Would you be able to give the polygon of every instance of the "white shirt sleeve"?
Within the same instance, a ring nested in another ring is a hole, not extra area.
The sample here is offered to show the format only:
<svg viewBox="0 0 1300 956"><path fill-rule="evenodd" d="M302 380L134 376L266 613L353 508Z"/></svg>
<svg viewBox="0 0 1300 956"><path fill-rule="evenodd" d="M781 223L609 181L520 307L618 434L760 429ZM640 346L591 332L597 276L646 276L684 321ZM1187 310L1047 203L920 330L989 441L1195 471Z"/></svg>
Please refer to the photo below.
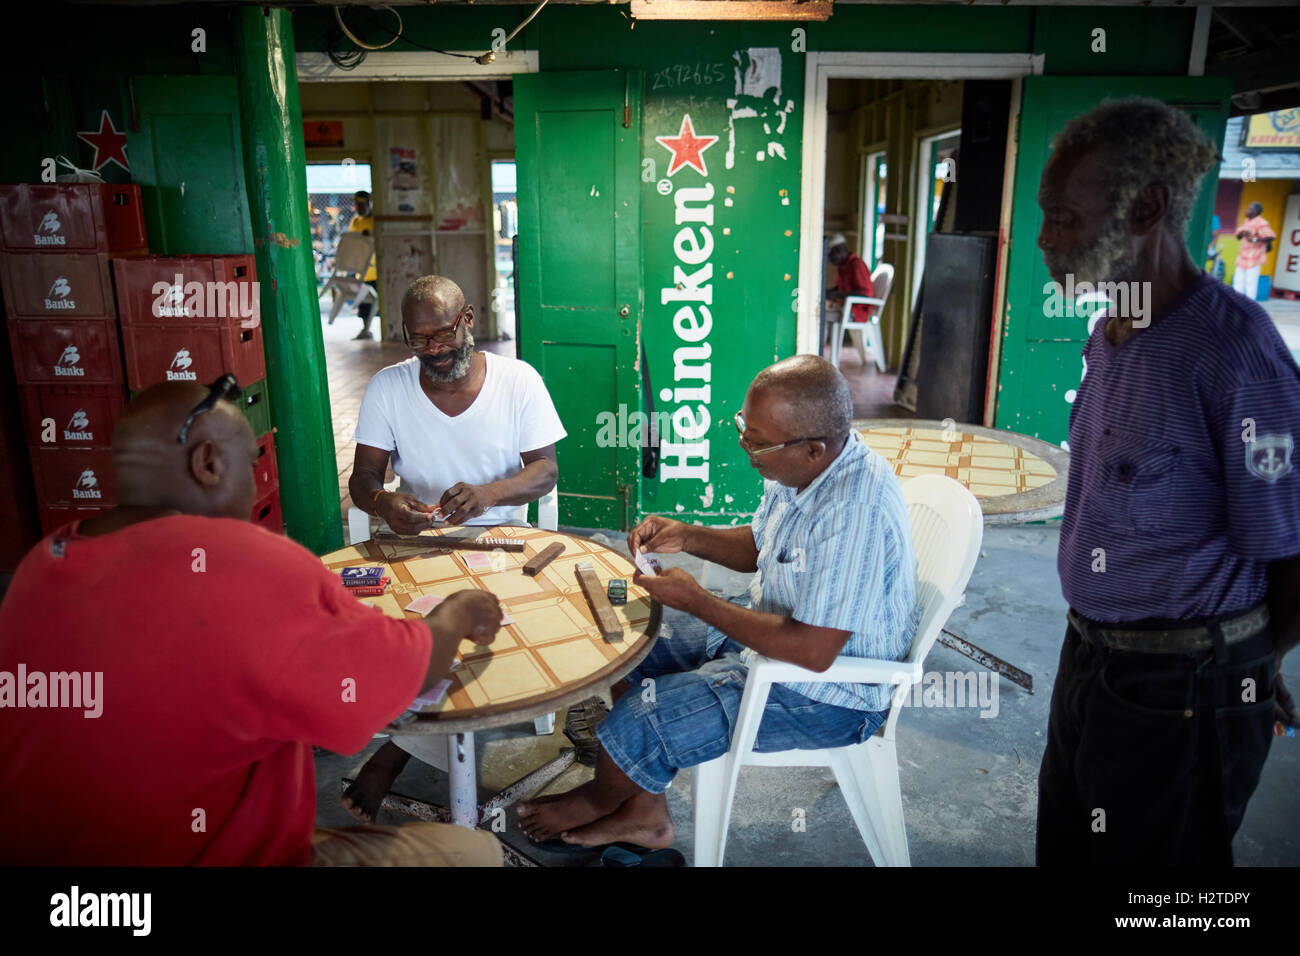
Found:
<svg viewBox="0 0 1300 956"><path fill-rule="evenodd" d="M381 372L372 378L366 389L360 408L357 425L353 438L358 443L393 453L397 446L394 430L389 415L391 409L390 392L385 373Z"/></svg>
<svg viewBox="0 0 1300 956"><path fill-rule="evenodd" d="M547 389L539 373L530 365L521 362L522 367L523 387L518 393L522 406L518 411L520 424L520 452L531 451L557 443L567 435Z"/></svg>

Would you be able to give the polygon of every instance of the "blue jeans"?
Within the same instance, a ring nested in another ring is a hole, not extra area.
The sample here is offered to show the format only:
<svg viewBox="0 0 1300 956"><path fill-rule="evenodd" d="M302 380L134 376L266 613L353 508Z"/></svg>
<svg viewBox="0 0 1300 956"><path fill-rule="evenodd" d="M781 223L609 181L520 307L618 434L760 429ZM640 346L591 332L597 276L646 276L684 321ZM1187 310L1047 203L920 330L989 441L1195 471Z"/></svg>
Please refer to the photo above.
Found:
<svg viewBox="0 0 1300 956"><path fill-rule="evenodd" d="M739 657L745 647L710 626L682 612L665 608L657 643L641 665L626 676L632 688L619 699L597 732L600 742L615 764L638 786L651 793L664 793L679 769L694 766L722 756L728 749L737 720L748 669ZM762 752L840 747L863 742L876 732L888 713L860 711L815 701L776 683L771 688L753 749Z"/></svg>

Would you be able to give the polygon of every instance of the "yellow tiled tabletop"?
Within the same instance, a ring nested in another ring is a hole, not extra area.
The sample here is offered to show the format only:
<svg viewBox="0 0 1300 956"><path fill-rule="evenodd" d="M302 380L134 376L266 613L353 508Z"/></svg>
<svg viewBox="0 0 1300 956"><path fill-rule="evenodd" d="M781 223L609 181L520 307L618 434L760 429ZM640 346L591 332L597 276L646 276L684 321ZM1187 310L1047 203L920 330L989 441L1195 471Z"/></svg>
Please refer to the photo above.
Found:
<svg viewBox="0 0 1300 956"><path fill-rule="evenodd" d="M1048 484L1056 477L1056 470L1040 457L1027 450L998 440L959 431L945 431L929 428L871 427L861 429L864 438L872 449L889 461L900 480L932 473L952 478L963 484L978 498L1018 493Z"/></svg>
<svg viewBox="0 0 1300 956"><path fill-rule="evenodd" d="M461 666L451 672L452 684L441 703L422 710L421 718L403 727L401 733L452 733L506 724L547 713L592 695L619 680L648 654L658 627L660 610L644 590L631 584L634 566L622 555L586 538L533 528L510 526L472 529L486 537L524 540L524 552L452 550L427 555L438 543L433 533L428 548L370 541L326 554L320 559L333 572L349 566L384 565L391 584L383 596L358 598L392 617L418 619L421 615L403 609L422 595L446 596L468 587L492 592L514 622L501 628L490 646L464 640L460 646ZM628 581L627 605L613 607L623 627L623 639L610 643L600 634L574 571L580 562L589 562L602 586L615 577ZM566 550L533 577L523 574L522 565L557 540ZM475 555L487 557L491 564L476 569L465 562Z"/></svg>

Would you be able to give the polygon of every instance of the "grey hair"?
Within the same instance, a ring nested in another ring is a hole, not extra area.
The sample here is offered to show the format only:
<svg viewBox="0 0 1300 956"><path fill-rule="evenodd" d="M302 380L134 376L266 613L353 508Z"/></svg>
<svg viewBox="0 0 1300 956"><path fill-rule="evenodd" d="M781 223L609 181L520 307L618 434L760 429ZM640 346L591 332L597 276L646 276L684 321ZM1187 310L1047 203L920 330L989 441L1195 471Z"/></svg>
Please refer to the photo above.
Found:
<svg viewBox="0 0 1300 956"><path fill-rule="evenodd" d="M852 418L852 398L848 382L835 366L818 356L798 355L779 362L760 371L751 384L751 391L766 391L781 395L789 404L788 425L798 432L798 437L816 437L841 440L849 435Z"/></svg>
<svg viewBox="0 0 1300 956"><path fill-rule="evenodd" d="M414 280L405 292L401 304L401 312L404 318L410 306L417 304L428 304L441 309L458 312L465 307L465 297L463 291L453 280L439 275L425 275Z"/></svg>
<svg viewBox="0 0 1300 956"><path fill-rule="evenodd" d="M1166 227L1184 234L1203 176L1221 160L1217 148L1186 113L1157 99L1138 97L1104 100L1100 106L1070 121L1052 143L1056 152L1081 150L1100 145L1106 150L1110 205L1116 210L1126 212L1143 189L1153 184L1165 184L1170 191Z"/></svg>

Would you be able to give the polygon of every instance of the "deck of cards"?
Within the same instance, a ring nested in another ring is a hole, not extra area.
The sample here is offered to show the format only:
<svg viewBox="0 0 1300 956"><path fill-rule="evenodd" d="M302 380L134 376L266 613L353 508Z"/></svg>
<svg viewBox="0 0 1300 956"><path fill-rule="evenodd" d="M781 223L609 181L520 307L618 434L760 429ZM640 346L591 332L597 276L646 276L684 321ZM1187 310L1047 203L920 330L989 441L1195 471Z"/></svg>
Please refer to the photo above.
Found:
<svg viewBox="0 0 1300 956"><path fill-rule="evenodd" d="M657 576L658 572L662 571L662 566L658 560L651 554L639 551L633 555L634 564L641 573L646 576Z"/></svg>

